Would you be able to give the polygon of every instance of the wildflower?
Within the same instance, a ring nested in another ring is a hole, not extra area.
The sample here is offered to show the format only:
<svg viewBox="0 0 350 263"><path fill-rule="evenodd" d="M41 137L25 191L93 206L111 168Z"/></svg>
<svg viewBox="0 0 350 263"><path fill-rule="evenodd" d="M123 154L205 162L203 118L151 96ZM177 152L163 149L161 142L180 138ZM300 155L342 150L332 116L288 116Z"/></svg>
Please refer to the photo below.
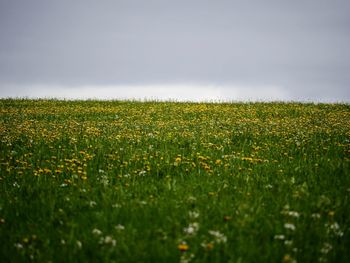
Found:
<svg viewBox="0 0 350 263"><path fill-rule="evenodd" d="M332 245L326 242L327 243L324 243L322 248L320 250L321 253L324 254L328 254L331 249L333 248Z"/></svg>
<svg viewBox="0 0 350 263"><path fill-rule="evenodd" d="M204 249L208 250L212 250L214 248L214 244L212 242L206 243L207 242L202 242L201 245Z"/></svg>
<svg viewBox="0 0 350 263"><path fill-rule="evenodd" d="M194 258L194 254L189 254L189 255L185 253L183 253L180 258L180 263L188 263Z"/></svg>
<svg viewBox="0 0 350 263"><path fill-rule="evenodd" d="M80 249L82 248L82 242L78 240L76 242L77 247Z"/></svg>
<svg viewBox="0 0 350 263"><path fill-rule="evenodd" d="M215 242L219 244L222 243L226 243L227 241L227 237L223 234L218 231L211 230L207 232L209 232L209 234L210 234L215 238Z"/></svg>
<svg viewBox="0 0 350 263"><path fill-rule="evenodd" d="M199 229L199 224L196 222L192 223L191 222L187 228L184 228L184 232L189 235L195 235Z"/></svg>
<svg viewBox="0 0 350 263"><path fill-rule="evenodd" d="M336 222L334 222L334 223L330 225L330 229L334 230L338 230L339 228L339 224Z"/></svg>
<svg viewBox="0 0 350 263"><path fill-rule="evenodd" d="M95 228L95 229L92 230L92 234L97 235L101 235L102 234L102 230L101 232L100 230Z"/></svg>
<svg viewBox="0 0 350 263"><path fill-rule="evenodd" d="M20 243L15 243L14 246L18 249L23 249L23 245Z"/></svg>
<svg viewBox="0 0 350 263"><path fill-rule="evenodd" d="M119 224L116 226L115 225L115 229L119 231L120 230L124 230L125 228L123 225Z"/></svg>
<svg viewBox="0 0 350 263"><path fill-rule="evenodd" d="M103 175L98 179L101 184L105 187L109 184L109 180L107 176L105 175Z"/></svg>
<svg viewBox="0 0 350 263"><path fill-rule="evenodd" d="M214 248L214 244L213 243L209 243L206 245L206 249L211 250Z"/></svg>
<svg viewBox="0 0 350 263"><path fill-rule="evenodd" d="M178 245L178 249L183 252L188 250L189 248L189 246L185 243L187 242L182 242L182 243Z"/></svg>
<svg viewBox="0 0 350 263"><path fill-rule="evenodd" d="M224 216L224 221L226 222L232 220L232 217L230 216Z"/></svg>
<svg viewBox="0 0 350 263"><path fill-rule="evenodd" d="M146 171L143 170L139 172L139 176L145 176L146 175Z"/></svg>
<svg viewBox="0 0 350 263"><path fill-rule="evenodd" d="M187 198L187 202L190 203L195 203L196 202L196 198L192 196L190 196Z"/></svg>
<svg viewBox="0 0 350 263"><path fill-rule="evenodd" d="M313 219L317 219L321 218L321 215L318 213L315 213L311 214L311 216Z"/></svg>
<svg viewBox="0 0 350 263"><path fill-rule="evenodd" d="M285 240L284 243L285 244L283 245L290 246L294 243L293 242L292 240Z"/></svg>
<svg viewBox="0 0 350 263"><path fill-rule="evenodd" d="M282 260L283 262L288 263L288 262L295 263L296 261L288 254L284 255L284 256Z"/></svg>
<svg viewBox="0 0 350 263"><path fill-rule="evenodd" d="M293 231L295 231L296 228L294 224L290 223L285 223L284 226L286 229Z"/></svg>
<svg viewBox="0 0 350 263"><path fill-rule="evenodd" d="M333 233L337 236L342 237L344 233L340 230L340 227L338 223L336 222L334 222L334 223L330 225L326 224L326 227L328 227L328 233L331 229Z"/></svg>
<svg viewBox="0 0 350 263"><path fill-rule="evenodd" d="M276 240L284 240L285 238L285 236L283 235L275 235L274 238Z"/></svg>
<svg viewBox="0 0 350 263"><path fill-rule="evenodd" d="M222 164L222 160L218 159L215 161L216 166L217 165L221 165Z"/></svg>
<svg viewBox="0 0 350 263"><path fill-rule="evenodd" d="M90 201L89 204L90 207L93 207L97 205L98 204L94 201Z"/></svg>
<svg viewBox="0 0 350 263"><path fill-rule="evenodd" d="M99 242L99 244L113 245L112 246L114 247L116 244L116 240L114 239L110 236L105 236L107 237L102 237Z"/></svg>
<svg viewBox="0 0 350 263"><path fill-rule="evenodd" d="M298 212L294 211L283 211L282 214L292 217L299 218L300 216L300 214Z"/></svg>
<svg viewBox="0 0 350 263"><path fill-rule="evenodd" d="M199 215L199 212L193 211L189 211L189 216L191 219L195 219L199 217L200 213Z"/></svg>
<svg viewBox="0 0 350 263"><path fill-rule="evenodd" d="M177 157L175 160L176 163L182 162L180 161L182 160L181 157Z"/></svg>

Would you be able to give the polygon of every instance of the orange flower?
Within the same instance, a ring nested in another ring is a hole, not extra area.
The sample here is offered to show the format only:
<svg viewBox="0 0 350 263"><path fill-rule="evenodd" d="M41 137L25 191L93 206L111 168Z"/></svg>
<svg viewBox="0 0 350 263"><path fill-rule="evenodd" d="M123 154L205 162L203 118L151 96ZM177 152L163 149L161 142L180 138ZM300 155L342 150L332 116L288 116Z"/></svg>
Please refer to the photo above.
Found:
<svg viewBox="0 0 350 263"><path fill-rule="evenodd" d="M212 243L208 243L206 246L207 251L208 250L212 250L214 248L214 244Z"/></svg>
<svg viewBox="0 0 350 263"><path fill-rule="evenodd" d="M183 252L188 250L189 248L189 247L186 243L182 243L178 245L178 249Z"/></svg>

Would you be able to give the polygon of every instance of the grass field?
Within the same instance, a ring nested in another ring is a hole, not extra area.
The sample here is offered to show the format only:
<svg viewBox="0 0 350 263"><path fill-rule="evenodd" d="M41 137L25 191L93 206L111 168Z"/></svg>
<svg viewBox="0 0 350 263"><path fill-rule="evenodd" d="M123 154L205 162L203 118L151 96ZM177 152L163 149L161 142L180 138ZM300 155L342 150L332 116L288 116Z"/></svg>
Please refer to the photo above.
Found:
<svg viewBox="0 0 350 263"><path fill-rule="evenodd" d="M50 262L350 262L350 104L252 103L187 103L165 102L23 100L2 99L0 103L0 172L0 262L33 261Z"/></svg>

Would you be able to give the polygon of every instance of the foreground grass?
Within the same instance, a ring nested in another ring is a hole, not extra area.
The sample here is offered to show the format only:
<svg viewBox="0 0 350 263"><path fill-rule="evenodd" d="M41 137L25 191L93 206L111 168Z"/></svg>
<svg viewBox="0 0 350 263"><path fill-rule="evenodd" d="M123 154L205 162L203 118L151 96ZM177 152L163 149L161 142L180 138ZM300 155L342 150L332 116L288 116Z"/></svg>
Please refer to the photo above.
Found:
<svg viewBox="0 0 350 263"><path fill-rule="evenodd" d="M350 106L337 104L258 103L212 104L141 102L117 102L34 100L8 100L0 100L0 172L0 257L2 262L18 261L87 262L307 262L350 262L350 247Z"/></svg>

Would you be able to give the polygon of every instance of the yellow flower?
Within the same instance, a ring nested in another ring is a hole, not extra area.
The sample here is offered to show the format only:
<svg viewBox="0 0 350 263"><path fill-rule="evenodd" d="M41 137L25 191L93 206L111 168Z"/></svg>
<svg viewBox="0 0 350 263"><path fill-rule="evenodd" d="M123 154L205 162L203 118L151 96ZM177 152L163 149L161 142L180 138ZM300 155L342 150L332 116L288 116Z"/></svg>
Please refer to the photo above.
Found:
<svg viewBox="0 0 350 263"><path fill-rule="evenodd" d="M206 246L207 251L208 250L212 250L214 248L214 244L212 243L208 243Z"/></svg>
<svg viewBox="0 0 350 263"><path fill-rule="evenodd" d="M216 165L221 165L222 161L219 159L218 158L215 162Z"/></svg>
<svg viewBox="0 0 350 263"><path fill-rule="evenodd" d="M284 256L282 261L287 263L288 262L292 262L293 260L293 258L288 254L284 255Z"/></svg>
<svg viewBox="0 0 350 263"><path fill-rule="evenodd" d="M182 243L178 245L178 249L183 252L188 250L189 248L189 247L186 243Z"/></svg>

